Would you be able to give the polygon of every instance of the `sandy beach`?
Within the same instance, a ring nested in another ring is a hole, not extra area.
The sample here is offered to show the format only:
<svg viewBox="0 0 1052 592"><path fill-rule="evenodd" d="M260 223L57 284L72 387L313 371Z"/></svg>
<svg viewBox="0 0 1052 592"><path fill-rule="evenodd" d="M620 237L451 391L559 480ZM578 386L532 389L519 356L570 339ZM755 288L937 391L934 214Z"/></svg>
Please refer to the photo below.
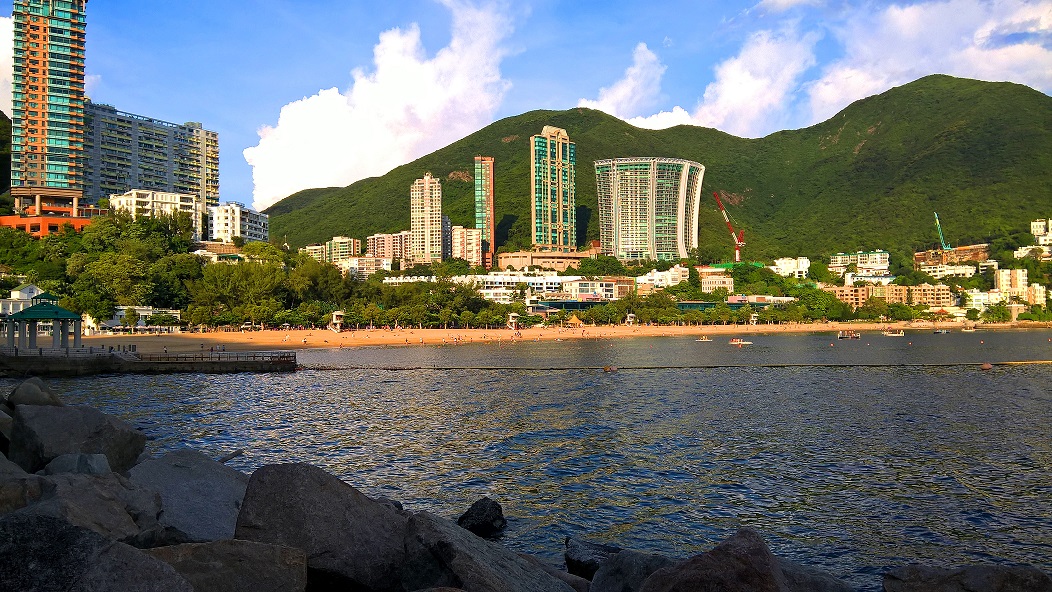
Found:
<svg viewBox="0 0 1052 592"><path fill-rule="evenodd" d="M938 328L961 329L961 324L956 322L936 323L915 321L894 323L839 322L762 325L644 326L585 326L578 328L536 327L515 332L507 329L422 329L417 328L345 330L338 333L330 329L290 330L188 332L164 334L111 335L90 336L83 339L83 346L103 347L135 345L137 351L145 353L219 351L254 351L387 346L411 347L476 343L497 344L522 340L534 341L584 339L623 339L637 337L678 337L689 336L732 337L736 335L790 333L834 333L840 330L855 330L861 332L881 331L886 327L917 330Z"/></svg>

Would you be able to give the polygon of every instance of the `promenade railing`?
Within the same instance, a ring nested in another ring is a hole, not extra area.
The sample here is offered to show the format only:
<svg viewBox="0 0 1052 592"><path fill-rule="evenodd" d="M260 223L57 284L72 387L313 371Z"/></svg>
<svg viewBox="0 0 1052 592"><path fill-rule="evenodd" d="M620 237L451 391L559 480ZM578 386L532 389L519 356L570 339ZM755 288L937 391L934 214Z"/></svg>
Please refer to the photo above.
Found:
<svg viewBox="0 0 1052 592"><path fill-rule="evenodd" d="M296 362L296 352L282 350L280 351L252 352L209 352L177 353L137 353L137 359L153 362L191 362L214 361L256 361L279 362Z"/></svg>

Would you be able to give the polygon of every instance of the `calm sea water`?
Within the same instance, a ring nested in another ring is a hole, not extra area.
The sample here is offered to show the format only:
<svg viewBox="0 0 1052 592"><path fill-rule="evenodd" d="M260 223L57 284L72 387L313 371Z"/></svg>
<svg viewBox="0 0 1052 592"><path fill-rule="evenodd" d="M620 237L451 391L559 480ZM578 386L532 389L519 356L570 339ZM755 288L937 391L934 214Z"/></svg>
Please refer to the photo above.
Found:
<svg viewBox="0 0 1052 592"><path fill-rule="evenodd" d="M510 521L503 544L560 562L564 536L576 536L681 557L703 552L744 524L761 530L777 554L821 567L865 590L879 590L883 571L912 561L948 565L979 562L1029 563L1050 570L1052 557L1052 365L1034 364L978 369L982 362L1052 360L1052 331L1021 331L939 335L917 332L899 338L866 333L861 340L836 340L834 334L749 336L754 345L731 348L725 336L708 342L677 338L328 350L300 353L308 369L288 375L117 376L50 381L68 402L91 404L144 428L157 451L189 446L217 455L242 447L248 454L230 463L247 473L267 463L301 461L317 464L371 495L383 495L454 518L483 494L500 500Z"/></svg>

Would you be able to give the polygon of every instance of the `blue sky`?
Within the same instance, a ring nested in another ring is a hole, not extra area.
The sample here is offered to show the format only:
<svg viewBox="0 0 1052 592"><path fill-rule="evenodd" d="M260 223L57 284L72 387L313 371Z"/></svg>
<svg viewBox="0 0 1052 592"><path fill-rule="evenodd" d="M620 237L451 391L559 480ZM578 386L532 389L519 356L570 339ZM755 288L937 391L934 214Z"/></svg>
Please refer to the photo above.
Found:
<svg viewBox="0 0 1052 592"><path fill-rule="evenodd" d="M828 118L853 101L934 73L1024 84L1052 94L1052 0L936 0L893 3L861 0L670 1L646 3L617 0L575 2L548 0L393 0L385 3L350 0L289 0L144 2L140 0L91 0L88 5L87 56L88 96L126 111L175 122L198 121L221 134L221 199L265 207L301 188L342 185L383 173L452 142L500 118L535 109L598 108L643 127L662 127L684 123L714 127L739 136L760 137L781 129L804 127ZM10 113L10 50L0 58L0 108ZM11 47L10 7L0 9L0 44Z"/></svg>

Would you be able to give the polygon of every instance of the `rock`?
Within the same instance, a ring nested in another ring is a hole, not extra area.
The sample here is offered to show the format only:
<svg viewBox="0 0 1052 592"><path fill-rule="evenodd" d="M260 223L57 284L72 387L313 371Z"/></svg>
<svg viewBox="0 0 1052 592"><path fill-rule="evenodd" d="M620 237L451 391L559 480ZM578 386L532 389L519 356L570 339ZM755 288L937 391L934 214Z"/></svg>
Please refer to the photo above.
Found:
<svg viewBox="0 0 1052 592"><path fill-rule="evenodd" d="M581 577L570 574L534 556L523 553L518 553L519 557L523 558L534 566L539 568L567 584L576 592L589 592L591 585L589 581Z"/></svg>
<svg viewBox="0 0 1052 592"><path fill-rule="evenodd" d="M26 475L27 473L20 466L9 460L4 456L0 454L0 477L7 475Z"/></svg>
<svg viewBox="0 0 1052 592"><path fill-rule="evenodd" d="M57 518L13 514L0 519L0 590L103 592L193 592L191 585L168 564L148 556L131 546L110 540L95 532L75 526Z"/></svg>
<svg viewBox="0 0 1052 592"><path fill-rule="evenodd" d="M112 472L107 459L104 454L65 454L57 457L47 464L44 469L44 475L51 475L63 473L94 474L104 474Z"/></svg>
<svg viewBox="0 0 1052 592"><path fill-rule="evenodd" d="M71 453L105 454L112 470L122 473L132 467L143 450L146 439L144 435L122 420L109 416L93 408L77 406L64 407L19 405L15 410L9 458L28 472L35 472L60 455Z"/></svg>
<svg viewBox="0 0 1052 592"><path fill-rule="evenodd" d="M789 592L853 592L854 588L848 584L817 568L791 562L778 557L778 561L787 584Z"/></svg>
<svg viewBox="0 0 1052 592"><path fill-rule="evenodd" d="M7 465L0 464L0 516L10 513L37 502L43 496L47 481L44 477L28 474L12 462Z"/></svg>
<svg viewBox="0 0 1052 592"><path fill-rule="evenodd" d="M6 456L9 452L9 445L11 437L11 433L13 426L13 420L9 414L4 411L5 407L0 404L0 456Z"/></svg>
<svg viewBox="0 0 1052 592"><path fill-rule="evenodd" d="M39 377L33 377L26 380L14 388L7 398L7 404L10 409L14 409L15 405L31 405L62 406L64 404L43 382Z"/></svg>
<svg viewBox="0 0 1052 592"><path fill-rule="evenodd" d="M565 543L565 562L569 573L591 580L601 564L621 551L619 547L601 544L566 536Z"/></svg>
<svg viewBox="0 0 1052 592"><path fill-rule="evenodd" d="M396 500L386 497L381 496L381 497L374 498L377 502L399 512L405 511L403 505L400 501Z"/></svg>
<svg viewBox="0 0 1052 592"><path fill-rule="evenodd" d="M261 467L252 474L236 524L235 538L303 549L307 554L308 579L312 587L357 588L382 590L397 589L399 582L399 569L405 557L404 541L407 519L391 509L372 500L354 488L322 470L306 464L282 464Z"/></svg>
<svg viewBox="0 0 1052 592"><path fill-rule="evenodd" d="M573 588L500 545L484 540L451 522L425 512L419 512L410 516L405 539L406 558L402 571L402 589L413 590L420 588L450 586L472 591L531 592L573 592Z"/></svg>
<svg viewBox="0 0 1052 592"><path fill-rule="evenodd" d="M482 537L490 537L502 531L506 527L507 522L503 514L501 505L497 502L488 497L483 497L475 502L457 521L458 525Z"/></svg>
<svg viewBox="0 0 1052 592"><path fill-rule="evenodd" d="M64 474L43 478L42 493L36 501L17 511L18 514L55 517L62 519L74 525L94 531L109 538L125 542L135 542L144 532L159 529L157 518L161 511L161 500L157 493L137 486L121 475L110 473L103 475Z"/></svg>
<svg viewBox="0 0 1052 592"><path fill-rule="evenodd" d="M590 592L638 592L648 577L657 570L674 565L676 562L666 557L629 550L623 550L612 557L601 565L594 575L591 584Z"/></svg>
<svg viewBox="0 0 1052 592"><path fill-rule="evenodd" d="M233 538L235 527L249 478L245 474L211 459L207 455L194 450L184 449L171 452L159 458L145 461L131 468L129 475L131 482L158 492L162 501L163 512L160 518L162 526L175 528L185 534L189 541L200 542Z"/></svg>
<svg viewBox="0 0 1052 592"><path fill-rule="evenodd" d="M976 565L953 569L916 565L910 565L889 571L884 577L883 587L886 592L1052 592L1052 577L1033 566Z"/></svg>
<svg viewBox="0 0 1052 592"><path fill-rule="evenodd" d="M170 565L192 585L195 592L302 592L307 584L306 555L302 549L246 541L225 540L216 542L186 544L148 549L145 553Z"/></svg>
<svg viewBox="0 0 1052 592"><path fill-rule="evenodd" d="M719 590L723 592L786 592L788 587L778 561L772 554L760 535L754 529L742 528L734 535L707 552L677 564L657 570L644 582L640 592L687 592L697 590Z"/></svg>

